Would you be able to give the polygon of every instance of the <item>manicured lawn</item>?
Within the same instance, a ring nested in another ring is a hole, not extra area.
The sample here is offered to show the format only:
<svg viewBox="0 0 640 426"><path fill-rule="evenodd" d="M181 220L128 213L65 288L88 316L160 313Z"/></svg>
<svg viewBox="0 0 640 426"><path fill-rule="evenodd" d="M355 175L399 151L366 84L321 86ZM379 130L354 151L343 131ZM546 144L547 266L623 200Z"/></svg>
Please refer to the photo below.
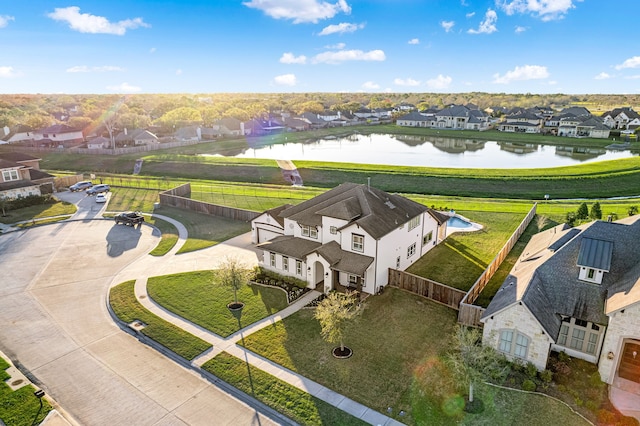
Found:
<svg viewBox="0 0 640 426"><path fill-rule="evenodd" d="M114 187L112 185L108 208L109 211L117 212L126 211L138 211L148 213L152 213L154 210L154 203L159 202L159 191L150 189ZM109 180L105 180L105 182L109 182Z"/></svg>
<svg viewBox="0 0 640 426"><path fill-rule="evenodd" d="M363 426L368 424L319 399L308 394L281 380L252 366L248 366L241 360L225 353L222 353L203 365L202 368L274 409L301 424L308 425L326 425Z"/></svg>
<svg viewBox="0 0 640 426"><path fill-rule="evenodd" d="M135 281L128 281L111 288L109 296L109 302L117 317L126 323L130 323L137 320L144 322L147 326L142 329L142 333L152 339L179 355L188 360L191 360L212 346L203 340L158 317L144 308L136 299L134 291Z"/></svg>
<svg viewBox="0 0 640 426"><path fill-rule="evenodd" d="M149 254L153 256L162 256L168 253L175 245L178 241L179 238L178 231L174 225L166 221L153 216L144 218L147 222L157 227L161 233L161 239L158 244Z"/></svg>
<svg viewBox="0 0 640 426"><path fill-rule="evenodd" d="M344 343L355 351L351 358L343 360L335 359L331 354L332 346L321 339L319 322L313 318L313 310L303 310L275 324L245 338L246 347L253 351L378 411L385 413L388 406L392 406L396 415L401 409L410 414L412 409L411 383L415 370L428 360L437 358L447 350L447 343L456 323L456 311L396 289L387 289L382 295L368 298L364 312L348 328ZM402 421L407 420L397 416Z"/></svg>
<svg viewBox="0 0 640 426"><path fill-rule="evenodd" d="M221 336L226 337L238 330L238 323L227 308L227 304L234 301L233 290L225 286L220 282L216 271L199 271L148 278L148 293L155 301L169 310L192 322L197 324ZM242 325L246 326L275 313L287 306L286 294L280 289L248 285L242 287L238 294L238 300L246 304L242 313Z"/></svg>
<svg viewBox="0 0 640 426"><path fill-rule="evenodd" d="M444 242L435 247L410 267L408 272L463 290L468 290L492 260L518 226L524 217L524 214L514 213L480 212L476 211L472 212L460 211L458 212L473 221L484 225L483 230L465 233L455 233L446 238Z"/></svg>
<svg viewBox="0 0 640 426"><path fill-rule="evenodd" d="M34 395L35 389L32 385L24 386L14 392L4 381L10 377L5 371L10 365L2 358L0 358L0 417L7 426L28 426L40 423L53 408L46 399L42 398L42 410L39 399Z"/></svg>
<svg viewBox="0 0 640 426"><path fill-rule="evenodd" d="M15 210L7 211L6 216L2 216L2 211L0 211L0 222L3 223L10 224L22 221L61 215L73 215L76 211L76 206L70 203L59 201L52 204L47 204L27 207Z"/></svg>

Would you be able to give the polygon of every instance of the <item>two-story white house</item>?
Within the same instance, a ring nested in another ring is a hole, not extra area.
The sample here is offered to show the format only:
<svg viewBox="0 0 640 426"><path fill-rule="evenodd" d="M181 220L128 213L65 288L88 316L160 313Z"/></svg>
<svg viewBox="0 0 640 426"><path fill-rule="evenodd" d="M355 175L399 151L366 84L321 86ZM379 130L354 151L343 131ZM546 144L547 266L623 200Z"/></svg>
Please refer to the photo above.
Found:
<svg viewBox="0 0 640 426"><path fill-rule="evenodd" d="M640 383L640 219L637 215L613 222L597 221L574 228L560 225L533 236L481 318L484 324L483 343L492 346L510 358L532 363L540 370L545 369L550 351L562 352L598 365L598 370L603 381L612 384L621 380Z"/></svg>
<svg viewBox="0 0 640 426"><path fill-rule="evenodd" d="M449 217L399 195L391 194L363 184L345 183L333 189L295 206L285 206L265 212L252 221L252 239L263 251L263 258L260 264L266 269L306 281L310 287L327 293L338 285L373 294L388 283L388 268L404 270L432 248L446 236L446 222Z"/></svg>

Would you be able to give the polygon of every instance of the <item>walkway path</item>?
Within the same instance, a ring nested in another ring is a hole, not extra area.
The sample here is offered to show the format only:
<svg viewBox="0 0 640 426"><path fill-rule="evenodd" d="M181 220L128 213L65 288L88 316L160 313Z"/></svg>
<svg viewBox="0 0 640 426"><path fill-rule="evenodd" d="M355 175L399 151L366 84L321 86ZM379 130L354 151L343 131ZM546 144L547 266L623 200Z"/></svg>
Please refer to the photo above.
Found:
<svg viewBox="0 0 640 426"><path fill-rule="evenodd" d="M250 232L212 247L197 252L175 255L188 237L187 229L179 222L167 216L153 215L171 223L178 229L179 237L178 243L163 257L154 258L150 256L134 265L136 277L135 294L140 303L149 311L213 345L213 349L202 354L191 362L194 368L199 368L206 362L222 352L226 352L241 359L258 368L354 416L374 425L398 426L403 424L387 416L371 409L338 393L250 351L236 343L245 337L259 330L275 323L293 314L313 300L320 296L321 292L313 291L309 292L283 310L248 326L226 338L220 336L171 312L153 301L147 293L147 277L201 269L215 269L224 258L231 253L245 263L252 266L257 264L257 253L249 240ZM128 275L133 269L120 274L114 280L114 284L125 281L123 275ZM192 267L197 263L197 269Z"/></svg>

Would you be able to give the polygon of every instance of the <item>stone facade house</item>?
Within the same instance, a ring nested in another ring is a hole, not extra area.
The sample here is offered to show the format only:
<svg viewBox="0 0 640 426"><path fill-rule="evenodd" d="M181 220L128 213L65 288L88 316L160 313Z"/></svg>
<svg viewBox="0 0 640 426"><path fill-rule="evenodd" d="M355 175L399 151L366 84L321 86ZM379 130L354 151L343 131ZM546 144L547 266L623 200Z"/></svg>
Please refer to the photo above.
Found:
<svg viewBox="0 0 640 426"><path fill-rule="evenodd" d="M266 269L306 281L310 287L327 293L338 286L350 287L373 295L388 283L388 268L404 270L443 239L446 234L446 222L449 217L408 199L363 184L345 183L314 198L294 206L285 206L265 212L252 221L252 239L263 251L263 257L259 264Z"/></svg>
<svg viewBox="0 0 640 426"><path fill-rule="evenodd" d="M640 383L640 231L640 215L614 221L597 221L574 228L560 225L533 236L483 315L483 343L492 346L510 358L532 363L539 369L545 369L550 351L562 352L598 365L598 370L603 381L610 384L617 380L627 380Z"/></svg>
<svg viewBox="0 0 640 426"><path fill-rule="evenodd" d="M53 189L54 176L40 170L39 165L40 159L31 155L14 152L7 152L5 153L0 153L0 197L11 199L46 193L51 193Z"/></svg>

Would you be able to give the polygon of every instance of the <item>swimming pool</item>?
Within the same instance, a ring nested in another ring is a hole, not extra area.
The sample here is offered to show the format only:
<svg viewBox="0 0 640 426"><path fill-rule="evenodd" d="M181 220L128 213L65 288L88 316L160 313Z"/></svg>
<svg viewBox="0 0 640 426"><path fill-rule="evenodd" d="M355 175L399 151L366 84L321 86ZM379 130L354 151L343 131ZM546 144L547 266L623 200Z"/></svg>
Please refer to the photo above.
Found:
<svg viewBox="0 0 640 426"><path fill-rule="evenodd" d="M447 221L447 225L448 227L457 228L468 228L473 227L471 223L457 216L453 216Z"/></svg>

